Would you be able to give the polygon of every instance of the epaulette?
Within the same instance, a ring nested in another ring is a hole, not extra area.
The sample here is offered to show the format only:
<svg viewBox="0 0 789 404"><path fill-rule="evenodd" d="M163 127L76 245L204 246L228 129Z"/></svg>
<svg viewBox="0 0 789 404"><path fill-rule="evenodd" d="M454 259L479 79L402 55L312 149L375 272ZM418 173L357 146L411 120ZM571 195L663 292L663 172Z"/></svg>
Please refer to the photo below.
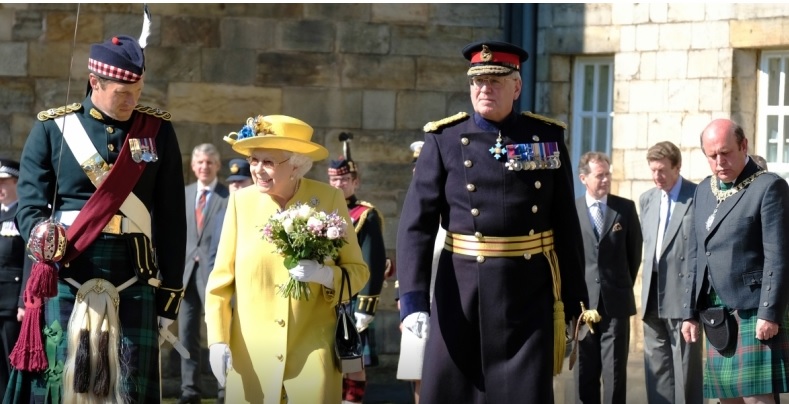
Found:
<svg viewBox="0 0 789 404"><path fill-rule="evenodd" d="M56 108L52 108L39 112L37 115L38 120L43 121L56 118L79 110L83 107L80 103L73 103L68 105Z"/></svg>
<svg viewBox="0 0 789 404"><path fill-rule="evenodd" d="M371 203L361 200L357 200L357 204L368 208L370 208L362 212L355 226L355 230L357 233L360 231L364 224L370 211L375 209L377 213L380 223L381 229L383 232L384 224L384 219L380 211L377 210Z"/></svg>
<svg viewBox="0 0 789 404"><path fill-rule="evenodd" d="M469 118L469 114L465 112L460 112L452 116L447 117L437 121L427 123L423 128L423 132L434 132L450 124L458 123L464 120Z"/></svg>
<svg viewBox="0 0 789 404"><path fill-rule="evenodd" d="M357 204L365 206L371 208L375 209L375 206L368 202L367 201L357 200Z"/></svg>
<svg viewBox="0 0 789 404"><path fill-rule="evenodd" d="M154 108L137 104L134 109L139 112L154 116L162 119L168 122L171 118L171 114L169 112L162 110L158 108Z"/></svg>
<svg viewBox="0 0 789 404"><path fill-rule="evenodd" d="M543 121L544 122L561 127L561 128L566 129L567 127L566 123L559 120L554 119L527 111L523 112L522 111L522 115Z"/></svg>

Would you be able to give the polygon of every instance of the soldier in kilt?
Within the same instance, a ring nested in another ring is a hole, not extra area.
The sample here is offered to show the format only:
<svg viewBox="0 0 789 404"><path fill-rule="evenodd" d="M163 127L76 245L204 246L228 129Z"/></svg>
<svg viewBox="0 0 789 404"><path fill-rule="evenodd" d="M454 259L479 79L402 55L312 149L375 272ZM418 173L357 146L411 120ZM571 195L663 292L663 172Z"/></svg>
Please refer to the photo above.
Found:
<svg viewBox="0 0 789 404"><path fill-rule="evenodd" d="M343 133L339 138L344 144L344 154L340 159L331 161L328 169L329 183L334 187L343 191L364 259L370 270L370 278L366 285L353 299L354 314L356 319L356 327L362 337L364 361L365 367L373 367L378 365L373 321L385 277L386 263L386 255L383 237L383 217L372 204L356 199L355 192L361 183L357 165L350 157L350 134ZM343 403L362 403L366 387L366 372L362 371L344 375L343 384Z"/></svg>
<svg viewBox="0 0 789 404"><path fill-rule="evenodd" d="M718 119L711 122L701 134L701 144L713 174L702 181L696 189L693 226L688 257L695 264L690 271L683 305L687 310L682 328L683 337L688 342L698 342L700 329L699 318L703 320L707 342L707 357L704 374L704 398L719 398L721 403L749 402L774 403L778 394L789 391L789 321L787 317L789 278L789 250L786 245L789 234L789 187L784 179L763 169L748 156L748 142L741 127L729 119ZM731 338L718 338L721 321L710 322L709 309L718 307L733 314L724 321L736 323L737 327Z"/></svg>
<svg viewBox="0 0 789 404"><path fill-rule="evenodd" d="M7 389L4 402L58 402L157 403L161 401L159 347L181 305L185 242L185 216L181 151L167 112L137 104L143 88L145 60L143 50L147 34L138 39L120 35L91 46L88 65L90 73L87 97L82 102L40 112L23 149L18 187L19 208L15 219L33 254L52 239L41 236L41 230L59 229L54 234L64 231L69 243L54 257L38 254L25 291L26 316L20 338L11 356L14 386Z"/></svg>

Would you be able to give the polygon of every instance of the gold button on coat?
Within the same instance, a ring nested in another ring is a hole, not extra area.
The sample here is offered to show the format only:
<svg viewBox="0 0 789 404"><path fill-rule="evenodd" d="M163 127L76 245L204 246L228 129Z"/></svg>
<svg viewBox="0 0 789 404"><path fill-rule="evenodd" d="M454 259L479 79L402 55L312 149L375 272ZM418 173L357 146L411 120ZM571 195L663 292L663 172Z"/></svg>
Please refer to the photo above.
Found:
<svg viewBox="0 0 789 404"><path fill-rule="evenodd" d="M277 320L274 321L281 327L284 327L285 325L285 321L282 319L279 319Z"/></svg>
<svg viewBox="0 0 789 404"><path fill-rule="evenodd" d="M478 263L484 263L485 261L485 257L481 255L479 257L478 255L476 259Z"/></svg>
<svg viewBox="0 0 789 404"><path fill-rule="evenodd" d="M111 133L110 134L114 133L114 128L110 126L107 126L106 129L107 133Z"/></svg>
<svg viewBox="0 0 789 404"><path fill-rule="evenodd" d="M474 235L476 238L481 239L483 236L481 232L475 232Z"/></svg>
<svg viewBox="0 0 789 404"><path fill-rule="evenodd" d="M461 143L464 145L468 145L469 143L469 139L466 137L462 137L461 139Z"/></svg>
<svg viewBox="0 0 789 404"><path fill-rule="evenodd" d="M534 183L536 189L540 189L541 187L541 183L540 181L536 181L535 184Z"/></svg>
<svg viewBox="0 0 789 404"><path fill-rule="evenodd" d="M469 192L474 192L475 190L476 189L474 184L467 184L467 186L466 187Z"/></svg>
<svg viewBox="0 0 789 404"><path fill-rule="evenodd" d="M478 216L479 214L479 210L475 208L471 209L471 212L472 216Z"/></svg>
<svg viewBox="0 0 789 404"><path fill-rule="evenodd" d="M108 144L108 149L110 152L114 152L115 149L113 144Z"/></svg>
<svg viewBox="0 0 789 404"><path fill-rule="evenodd" d="M531 209L533 213L537 213L538 212L538 208L535 204Z"/></svg>
<svg viewBox="0 0 789 404"><path fill-rule="evenodd" d="M541 139L536 135L535 135L532 137L533 141L537 142Z"/></svg>
<svg viewBox="0 0 789 404"><path fill-rule="evenodd" d="M531 256L532 255L528 253L524 253L524 255L523 255L526 260L530 260Z"/></svg>
<svg viewBox="0 0 789 404"><path fill-rule="evenodd" d="M470 160L465 160L464 162L464 166L468 168L472 167L473 165L472 161Z"/></svg>

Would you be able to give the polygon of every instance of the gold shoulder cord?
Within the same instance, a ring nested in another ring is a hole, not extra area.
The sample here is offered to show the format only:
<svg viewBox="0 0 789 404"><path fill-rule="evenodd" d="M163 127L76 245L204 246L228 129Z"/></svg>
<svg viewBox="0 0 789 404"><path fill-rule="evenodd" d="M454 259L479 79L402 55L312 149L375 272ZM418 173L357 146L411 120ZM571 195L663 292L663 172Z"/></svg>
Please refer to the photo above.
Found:
<svg viewBox="0 0 789 404"><path fill-rule="evenodd" d="M142 105L135 106L135 110L140 112L160 118L166 121L170 121L172 115L168 112L160 109Z"/></svg>
<svg viewBox="0 0 789 404"><path fill-rule="evenodd" d="M43 122L50 119L54 119L61 116L80 110L82 107L80 103L73 103L68 105L56 108L52 108L42 111L37 114L37 119Z"/></svg>
<svg viewBox="0 0 789 404"><path fill-rule="evenodd" d="M469 114L465 112L460 112L452 116L436 121L427 123L423 128L423 132L434 132L445 126L469 117Z"/></svg>

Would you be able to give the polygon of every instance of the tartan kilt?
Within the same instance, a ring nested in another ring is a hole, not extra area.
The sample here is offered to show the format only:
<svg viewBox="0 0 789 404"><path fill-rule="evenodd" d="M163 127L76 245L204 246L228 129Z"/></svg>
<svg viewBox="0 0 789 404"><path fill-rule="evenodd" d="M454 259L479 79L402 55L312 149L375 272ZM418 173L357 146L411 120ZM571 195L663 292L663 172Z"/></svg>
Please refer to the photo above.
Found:
<svg viewBox="0 0 789 404"><path fill-rule="evenodd" d="M359 333L363 347L363 359L365 368L368 367L374 367L378 365L379 361L377 353L375 336L374 331L375 320L368 324L368 328ZM354 312L356 312L358 301L356 296L352 299Z"/></svg>
<svg viewBox="0 0 789 404"><path fill-rule="evenodd" d="M119 292L118 316L120 324L119 358L124 382L122 388L131 403L161 403L158 327L154 288L138 282ZM16 384L9 387L3 403L57 403L63 400L62 376L67 354L67 326L74 305L77 289L60 278L58 282L58 295L46 302L44 316L43 337L49 368L42 373L32 374L15 370L11 380ZM92 278L107 279L117 286L134 276L127 242L121 238L100 237L79 258L70 264L71 273L78 282L82 283ZM29 391L29 401L24 397Z"/></svg>
<svg viewBox="0 0 789 404"><path fill-rule="evenodd" d="M738 334L736 348L722 354L705 339L707 355L704 374L704 398L734 398L776 393L784 393L789 391L789 324L789 315L785 315L780 324L778 334L767 341L762 341L755 338L755 332L758 309L735 310L735 317L738 322ZM710 296L713 307L725 305L713 291Z"/></svg>

